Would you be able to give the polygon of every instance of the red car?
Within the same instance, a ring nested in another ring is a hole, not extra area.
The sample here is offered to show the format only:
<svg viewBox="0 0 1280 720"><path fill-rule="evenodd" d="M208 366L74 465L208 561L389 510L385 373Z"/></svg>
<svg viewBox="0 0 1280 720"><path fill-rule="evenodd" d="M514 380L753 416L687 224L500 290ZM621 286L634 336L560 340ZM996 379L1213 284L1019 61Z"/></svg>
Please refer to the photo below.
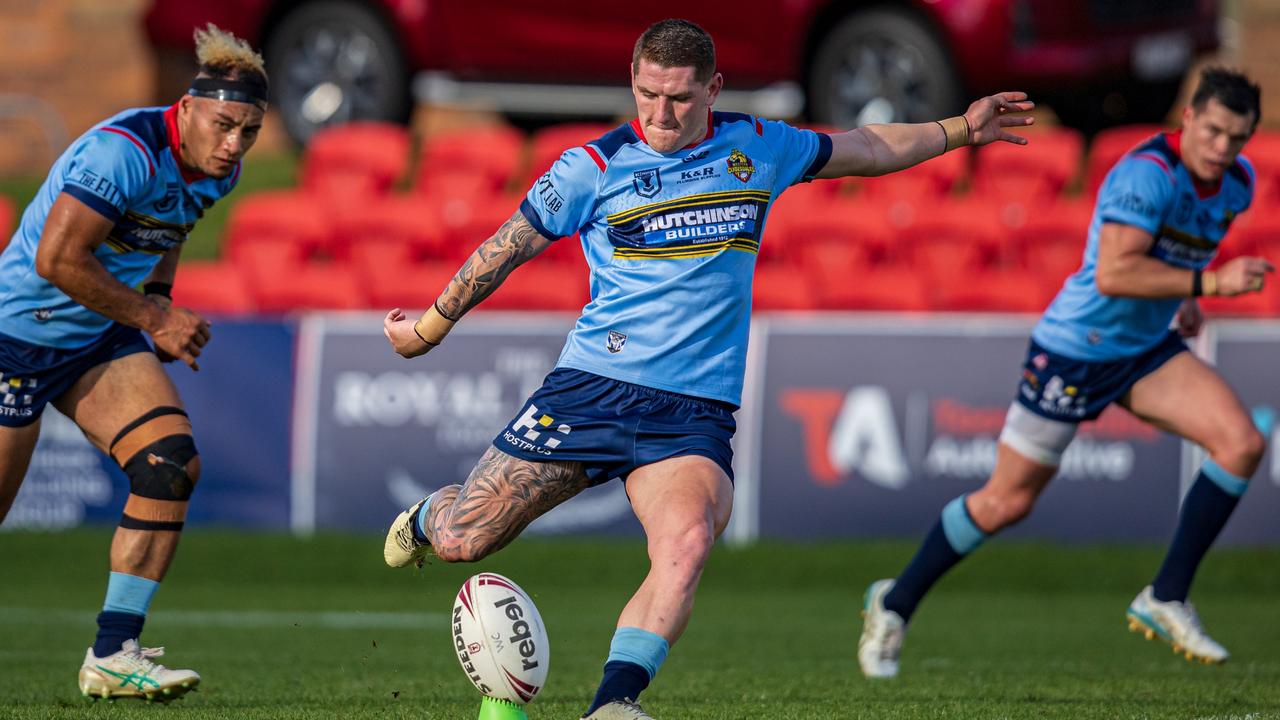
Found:
<svg viewBox="0 0 1280 720"><path fill-rule="evenodd" d="M845 127L881 121L920 121L956 113L968 99L995 90L1022 89L1054 108L1066 123L1089 130L1115 123L1163 119L1194 56L1217 48L1218 0L895 0L867 2L836 0L685 0L666 9L643 3L607 3L564 0L231 0L155 0L144 21L149 36L164 58L190 56L192 29L210 20L264 49L276 102L293 137L303 142L318 126L353 119L406 119L415 100L477 102L513 114L616 115L634 112L627 88L627 64L634 39L647 24L667 16L685 17L706 27L716 40L719 64L730 91L718 106L778 117L804 116L812 122Z"/></svg>

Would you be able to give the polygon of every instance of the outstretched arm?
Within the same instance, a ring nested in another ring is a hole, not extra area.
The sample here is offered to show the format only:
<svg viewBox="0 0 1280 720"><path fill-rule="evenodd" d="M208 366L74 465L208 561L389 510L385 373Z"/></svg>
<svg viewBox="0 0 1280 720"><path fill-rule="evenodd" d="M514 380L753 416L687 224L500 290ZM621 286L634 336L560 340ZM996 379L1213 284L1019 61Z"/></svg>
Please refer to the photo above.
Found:
<svg viewBox="0 0 1280 720"><path fill-rule="evenodd" d="M384 332L397 353L407 358L423 354L439 344L460 318L496 290L514 269L546 249L553 242L535 230L519 210L473 252L433 305L416 321L408 319L400 308L392 309L384 319Z"/></svg>
<svg viewBox="0 0 1280 720"><path fill-rule="evenodd" d="M871 125L846 132L832 135L832 155L817 178L836 178L848 176L878 176L908 168L962 145L983 145L997 141L1026 144L1026 139L1008 132L1005 128L1029 126L1034 123L1034 118L1015 114L1029 111L1035 107L1024 92L1004 92L979 99L971 104L964 115L935 122L909 124L903 123Z"/></svg>

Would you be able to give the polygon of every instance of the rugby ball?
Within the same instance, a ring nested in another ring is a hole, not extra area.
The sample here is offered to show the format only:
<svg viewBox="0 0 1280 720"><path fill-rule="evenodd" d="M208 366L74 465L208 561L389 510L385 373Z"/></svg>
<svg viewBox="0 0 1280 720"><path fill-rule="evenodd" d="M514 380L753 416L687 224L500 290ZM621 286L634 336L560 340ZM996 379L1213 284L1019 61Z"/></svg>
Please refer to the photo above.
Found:
<svg viewBox="0 0 1280 720"><path fill-rule="evenodd" d="M544 684L548 673L549 647L546 631L537 609L527 594L509 578L493 573L480 573L468 579L457 594L452 613L452 630L455 651L465 673L476 688L484 695L522 705L532 701Z"/></svg>

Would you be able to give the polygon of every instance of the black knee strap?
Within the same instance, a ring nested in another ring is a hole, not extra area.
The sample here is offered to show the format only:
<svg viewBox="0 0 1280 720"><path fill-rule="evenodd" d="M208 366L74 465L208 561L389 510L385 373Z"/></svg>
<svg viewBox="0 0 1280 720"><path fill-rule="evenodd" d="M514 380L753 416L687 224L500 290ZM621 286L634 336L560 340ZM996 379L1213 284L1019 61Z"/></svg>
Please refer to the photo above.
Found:
<svg viewBox="0 0 1280 720"><path fill-rule="evenodd" d="M193 491L195 483L186 470L187 463L198 454L193 438L189 435L173 435L161 439L145 447L134 455L123 467L130 480L132 493L143 497L160 500L188 501Z"/></svg>

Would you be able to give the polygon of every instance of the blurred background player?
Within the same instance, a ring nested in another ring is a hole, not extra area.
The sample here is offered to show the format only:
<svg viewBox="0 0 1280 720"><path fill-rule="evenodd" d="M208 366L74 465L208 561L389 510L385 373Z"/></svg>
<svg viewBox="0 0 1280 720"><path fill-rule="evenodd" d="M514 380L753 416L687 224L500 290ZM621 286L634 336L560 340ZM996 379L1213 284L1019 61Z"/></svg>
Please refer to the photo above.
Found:
<svg viewBox="0 0 1280 720"><path fill-rule="evenodd" d="M1182 338L1197 335L1203 319L1196 297L1260 292L1273 265L1257 257L1235 257L1215 272L1206 270L1233 219L1250 206L1255 180L1253 168L1240 153L1260 118L1260 89L1241 74L1212 67L1204 71L1178 131L1157 135L1131 151L1111 170L1099 192L1082 268L1069 278L1034 330L1017 396L1006 417L993 474L981 489L952 500L898 579L876 581L867 590L864 625L858 651L860 666L868 677L896 676L905 627L921 599L943 574L993 534L1025 518L1055 473L1079 423L1096 418L1114 401L1144 421L1203 446L1209 454L1184 499L1173 541L1153 582L1139 593L1126 611L1131 629L1166 641L1188 658L1210 663L1225 661L1229 653L1205 632L1187 595L1198 564L1229 518L1265 452L1265 440L1236 395L1215 370L1189 352Z"/></svg>
<svg viewBox="0 0 1280 720"><path fill-rule="evenodd" d="M171 670L153 662L162 649L142 648L138 642L149 605L174 556L200 465L188 420L174 386L157 359L180 359L197 371L197 358L210 336L209 324L196 313L170 305L170 291L184 240L198 218L237 184L242 158L257 138L266 105L267 81L262 58L244 42L212 25L195 33L200 70L186 95L170 107L128 109L93 127L70 146L55 163L0 260L0 521L10 508L25 475L38 435L42 411L49 402L73 420L95 446L110 454L130 478L130 493L110 550L110 574L97 637L78 674L81 692L94 697L144 697L167 701L198 685L200 677L192 670ZM156 350L147 344L141 331L150 334Z"/></svg>
<svg viewBox="0 0 1280 720"><path fill-rule="evenodd" d="M464 484L445 487L400 514L388 533L384 559L393 567L405 566L432 552L445 561L476 561L504 547L534 519L588 487L620 477L647 538L651 571L621 614L599 688L586 718L649 718L635 702L687 625L704 561L729 519L733 493L730 445L742 386L751 302L751 280L766 214L774 199L790 185L818 178L879 175L909 167L956 147L1002 140L1025 144L1005 127L1030 125L1033 119L1005 114L1033 109L1022 93L1003 93L976 101L963 116L930 123L877 125L830 136L736 113L711 112L723 84L709 34L686 20L666 20L647 28L635 45L631 69L638 119L582 147L569 149L531 189L516 214L472 255L431 309L415 321L396 308L387 315L383 327L396 353L413 358L437 346L460 318L496 289L510 272L561 238L581 232L592 275L592 301L584 310L555 368L479 462Z"/></svg>

